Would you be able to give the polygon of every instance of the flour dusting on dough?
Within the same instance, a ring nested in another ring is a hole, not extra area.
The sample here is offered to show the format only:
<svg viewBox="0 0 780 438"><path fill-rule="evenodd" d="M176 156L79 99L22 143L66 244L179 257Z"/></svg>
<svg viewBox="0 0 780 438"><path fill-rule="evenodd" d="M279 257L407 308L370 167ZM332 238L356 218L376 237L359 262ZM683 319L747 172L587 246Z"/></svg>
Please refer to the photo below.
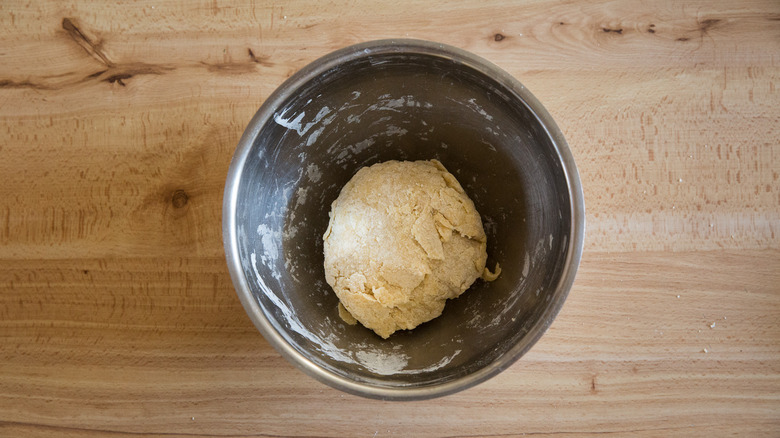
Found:
<svg viewBox="0 0 780 438"><path fill-rule="evenodd" d="M330 222L323 237L326 279L339 298L343 306L355 319L385 339L398 330L411 329L440 315L447 300L459 296L479 277L492 282L498 275L500 268L494 273L486 269L486 237L479 214L455 177L438 160L409 162L389 161L361 169L345 186L332 206Z"/></svg>

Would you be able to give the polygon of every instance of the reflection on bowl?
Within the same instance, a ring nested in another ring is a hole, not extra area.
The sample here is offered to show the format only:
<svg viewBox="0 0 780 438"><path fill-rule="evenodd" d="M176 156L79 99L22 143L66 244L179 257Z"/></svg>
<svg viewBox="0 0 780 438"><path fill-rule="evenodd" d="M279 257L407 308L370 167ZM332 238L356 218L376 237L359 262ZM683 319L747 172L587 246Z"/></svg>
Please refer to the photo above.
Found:
<svg viewBox="0 0 780 438"><path fill-rule="evenodd" d="M560 309L573 282L582 251L584 227L584 206L581 186L571 153L559 129L538 101L516 79L478 57L453 47L418 40L383 40L351 46L320 58L290 78L269 97L249 124L235 152L226 184L223 213L223 236L229 268L236 290L249 316L268 341L293 364L327 384L352 393L381 399L424 399L448 394L477 384L511 365L539 339ZM481 213L488 240L488 267L500 262L504 273L493 283L479 281L460 297L448 303L442 316L411 331L398 332L385 341L361 325L349 326L338 317L337 298L324 279L322 237L328 223L328 213L342 186L362 167L387 160L426 160L434 158L442 162L458 179Z"/></svg>

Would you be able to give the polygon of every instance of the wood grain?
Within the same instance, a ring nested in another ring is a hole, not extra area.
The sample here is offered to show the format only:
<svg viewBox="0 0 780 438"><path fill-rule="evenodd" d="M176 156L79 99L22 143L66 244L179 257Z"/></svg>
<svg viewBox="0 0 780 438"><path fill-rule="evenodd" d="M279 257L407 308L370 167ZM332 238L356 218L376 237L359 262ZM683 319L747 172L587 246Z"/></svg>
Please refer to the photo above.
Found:
<svg viewBox="0 0 780 438"><path fill-rule="evenodd" d="M712 2L638 1L583 2L538 0L525 2L321 2L252 3L153 1L118 4L9 1L0 10L0 436L182 436L591 436L776 436L780 435L780 93L780 4L773 1ZM569 299L549 331L527 356L496 378L459 394L428 402L392 403L365 400L332 390L295 370L263 340L244 313L229 281L221 241L221 198L229 161L244 127L265 98L288 76L325 53L359 41L397 37L424 38L458 46L489 59L515 76L545 104L563 130L577 160L586 196L587 230L583 262Z"/></svg>

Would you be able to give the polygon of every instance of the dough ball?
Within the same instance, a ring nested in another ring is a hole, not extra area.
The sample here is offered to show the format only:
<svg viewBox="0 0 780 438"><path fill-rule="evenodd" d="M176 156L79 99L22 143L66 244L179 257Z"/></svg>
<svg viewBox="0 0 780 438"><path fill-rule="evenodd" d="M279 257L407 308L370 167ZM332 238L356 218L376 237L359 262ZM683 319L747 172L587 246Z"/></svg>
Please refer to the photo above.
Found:
<svg viewBox="0 0 780 438"><path fill-rule="evenodd" d="M390 161L363 168L346 184L332 205L329 225L324 235L324 267L327 281L337 295L345 311L363 325L385 339L397 330L410 329L441 315L447 299L458 297L480 276L490 274L486 269L486 238L478 212L454 176L448 172L440 162L433 160L409 162ZM343 318L349 318L339 308Z"/></svg>

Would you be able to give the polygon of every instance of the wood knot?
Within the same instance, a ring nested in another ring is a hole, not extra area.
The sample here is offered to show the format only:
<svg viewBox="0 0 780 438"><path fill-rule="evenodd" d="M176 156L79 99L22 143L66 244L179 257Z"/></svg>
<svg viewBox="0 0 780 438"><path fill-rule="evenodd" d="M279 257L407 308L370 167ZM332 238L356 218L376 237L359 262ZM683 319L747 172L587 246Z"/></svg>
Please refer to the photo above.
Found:
<svg viewBox="0 0 780 438"><path fill-rule="evenodd" d="M720 19L716 19L710 18L711 19L706 19L700 22L700 31L704 33L705 33L711 28L717 24L721 22L721 20Z"/></svg>
<svg viewBox="0 0 780 438"><path fill-rule="evenodd" d="M179 189L174 192L172 198L172 204L174 208L181 208L188 204L189 197L184 190Z"/></svg>
<svg viewBox="0 0 780 438"><path fill-rule="evenodd" d="M133 77L133 74L126 73L123 73L119 74L115 74L110 76L103 80L105 81L114 84L112 83L117 83L122 86L126 86L125 82L124 81L125 79L129 79Z"/></svg>
<svg viewBox="0 0 780 438"><path fill-rule="evenodd" d="M496 33L494 36L494 40L497 42L503 41L506 37L500 33Z"/></svg>

